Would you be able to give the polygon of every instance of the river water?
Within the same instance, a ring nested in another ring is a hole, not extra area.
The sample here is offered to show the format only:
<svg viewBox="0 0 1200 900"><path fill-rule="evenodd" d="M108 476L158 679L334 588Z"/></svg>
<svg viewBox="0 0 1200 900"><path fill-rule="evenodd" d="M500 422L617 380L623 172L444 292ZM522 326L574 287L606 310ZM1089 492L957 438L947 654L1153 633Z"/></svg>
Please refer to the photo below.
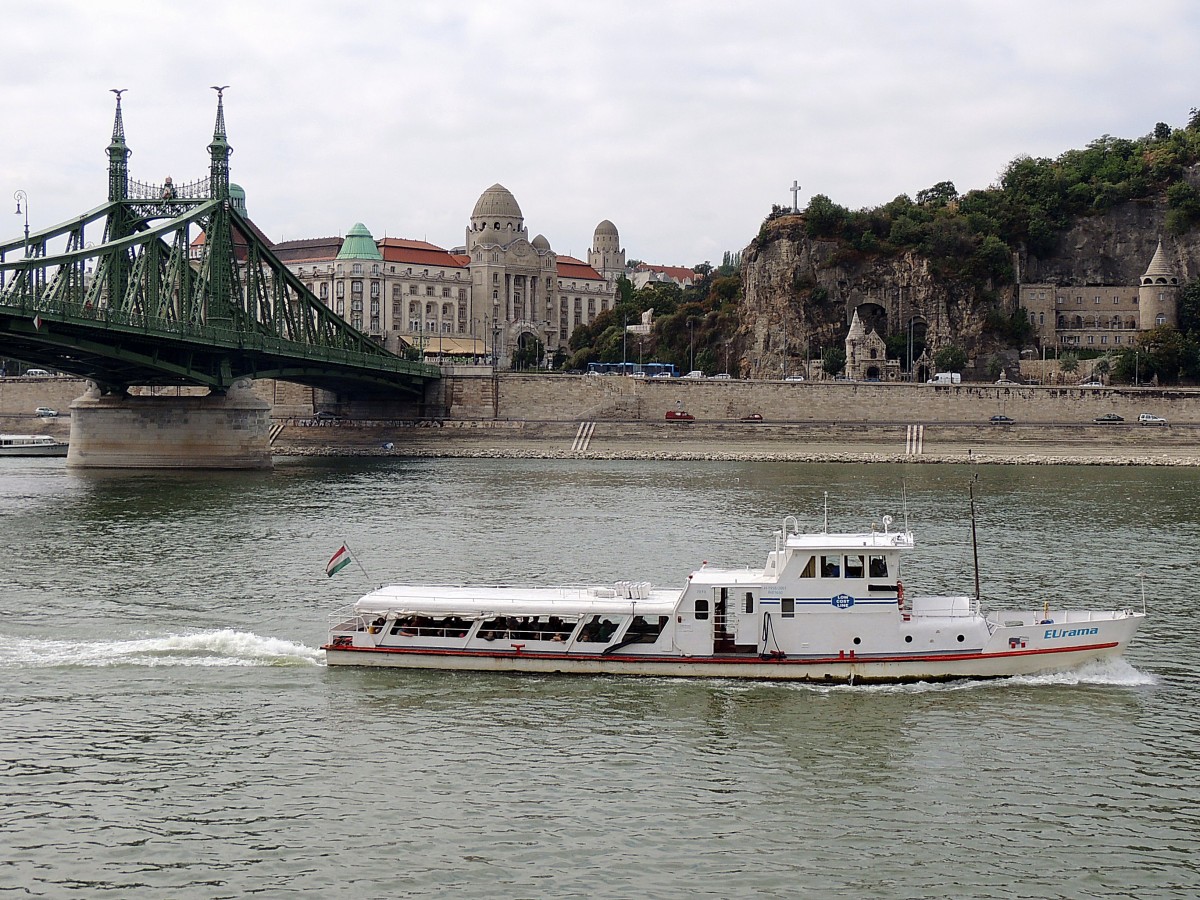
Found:
<svg viewBox="0 0 1200 900"><path fill-rule="evenodd" d="M826 491L831 529L858 529L890 513L918 534L904 578L910 592L972 592L966 467L685 462L280 459L274 473L67 473L61 460L5 460L0 468L0 524L8 551L0 603L0 897L481 897L1195 897L1200 889L1200 732L1197 479L1192 469L981 467L977 476L979 538L984 601L1139 607L1142 571L1151 615L1125 660L1067 675L932 686L850 687L326 669L320 651L328 614L382 580L680 583L699 562L760 565L784 514L820 528ZM328 580L323 564L344 540L361 563Z"/></svg>

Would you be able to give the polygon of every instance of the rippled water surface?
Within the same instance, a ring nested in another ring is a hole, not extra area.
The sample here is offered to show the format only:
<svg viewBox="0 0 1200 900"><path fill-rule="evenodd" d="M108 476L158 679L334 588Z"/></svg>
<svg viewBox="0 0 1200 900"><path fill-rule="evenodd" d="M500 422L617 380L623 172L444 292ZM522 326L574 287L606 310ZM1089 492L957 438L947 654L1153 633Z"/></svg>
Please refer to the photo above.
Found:
<svg viewBox="0 0 1200 900"><path fill-rule="evenodd" d="M1200 893L1200 705L1197 609L1198 479L1187 469L981 467L978 516L984 602L1139 606L1142 571L1151 615L1126 660L1063 676L930 686L831 688L725 682L423 673L324 668L320 646L328 613L383 580L679 583L699 562L760 565L783 514L819 528L827 490L831 527L852 529L906 513L919 541L904 577L910 592L973 591L965 467L390 459L347 462L282 460L274 473L67 474L60 460L0 460L0 523L8 552L0 608L0 897L632 897L1193 897ZM323 564L344 539L363 563L327 580Z"/></svg>

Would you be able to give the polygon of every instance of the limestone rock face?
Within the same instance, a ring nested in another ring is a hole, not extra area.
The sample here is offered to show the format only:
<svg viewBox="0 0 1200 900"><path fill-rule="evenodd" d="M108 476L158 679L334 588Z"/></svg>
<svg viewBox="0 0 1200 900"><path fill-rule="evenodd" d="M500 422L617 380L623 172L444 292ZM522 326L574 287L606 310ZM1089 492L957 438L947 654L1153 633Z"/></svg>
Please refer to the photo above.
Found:
<svg viewBox="0 0 1200 900"><path fill-rule="evenodd" d="M896 255L862 253L841 242L807 237L803 215L790 215L770 220L743 253L743 297L737 341L744 373L764 377L801 367L807 355L816 360L824 349L842 345L855 309L866 327L886 337L907 334L911 323L932 350L951 344L962 347L975 362L983 353L997 350L983 330L989 310L998 309L1007 315L1017 308L1017 285L975 285L937 275L923 256L911 251ZM1125 203L1079 219L1062 235L1052 255L1036 258L1021 248L1012 261L1019 282L1067 285L1137 285L1162 237L1167 260L1183 284L1200 275L1200 235L1194 231L1179 237L1165 233L1166 200L1164 195ZM1185 175L1190 184L1200 185L1200 166L1193 166Z"/></svg>
<svg viewBox="0 0 1200 900"><path fill-rule="evenodd" d="M805 233L803 216L790 216L773 220L743 254L744 297L740 311L741 328L738 336L743 372L758 377L769 377L778 372L800 370L806 358L818 359L824 349L843 346L850 320L857 309L866 329L883 336L907 334L910 322L931 348L953 343L975 349L989 308L958 283L939 278L930 270L928 259L912 251L897 255L862 254L834 241L809 239ZM999 292L1003 303L1014 305L1015 291L1008 286Z"/></svg>

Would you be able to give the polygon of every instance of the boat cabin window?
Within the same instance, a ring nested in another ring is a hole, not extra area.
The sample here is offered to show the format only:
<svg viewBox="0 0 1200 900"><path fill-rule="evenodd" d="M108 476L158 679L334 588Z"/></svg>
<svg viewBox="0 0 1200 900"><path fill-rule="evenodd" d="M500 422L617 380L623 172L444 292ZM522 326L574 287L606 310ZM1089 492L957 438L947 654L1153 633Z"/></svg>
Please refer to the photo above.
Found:
<svg viewBox="0 0 1200 900"><path fill-rule="evenodd" d="M800 575L801 578L816 578L816 559L814 556L810 556L803 570Z"/></svg>
<svg viewBox="0 0 1200 900"><path fill-rule="evenodd" d="M872 578L886 578L888 574L887 557L873 555L869 557L869 576Z"/></svg>
<svg viewBox="0 0 1200 900"><path fill-rule="evenodd" d="M655 643L668 620L668 616L649 617L635 616L632 620L625 636L625 643Z"/></svg>
<svg viewBox="0 0 1200 900"><path fill-rule="evenodd" d="M823 578L836 578L840 577L840 570L841 556L821 556L821 573Z"/></svg>
<svg viewBox="0 0 1200 900"><path fill-rule="evenodd" d="M863 555L845 555L845 577L848 579L860 579L864 577L865 565L865 559Z"/></svg>
<svg viewBox="0 0 1200 900"><path fill-rule="evenodd" d="M781 616L786 618L795 617L795 598L782 598L780 602Z"/></svg>
<svg viewBox="0 0 1200 900"><path fill-rule="evenodd" d="M746 592L744 600L744 612L749 614L754 612L754 596L752 592Z"/></svg>
<svg viewBox="0 0 1200 900"><path fill-rule="evenodd" d="M608 643L621 624L623 617L619 616L599 615L593 615L583 626L577 639L579 642L592 643Z"/></svg>
<svg viewBox="0 0 1200 900"><path fill-rule="evenodd" d="M556 616L532 616L510 617L497 616L487 620L480 627L479 637L487 640L506 639L532 641L566 642L573 630L578 619L572 617L564 618Z"/></svg>
<svg viewBox="0 0 1200 900"><path fill-rule="evenodd" d="M431 617L413 614L397 616L391 623L389 632L391 635L448 638L458 638L465 637L470 629L472 622L458 615Z"/></svg>
<svg viewBox="0 0 1200 900"><path fill-rule="evenodd" d="M707 600L703 599L697 599L695 602L695 619L699 621L702 620L707 620L709 617L709 604Z"/></svg>

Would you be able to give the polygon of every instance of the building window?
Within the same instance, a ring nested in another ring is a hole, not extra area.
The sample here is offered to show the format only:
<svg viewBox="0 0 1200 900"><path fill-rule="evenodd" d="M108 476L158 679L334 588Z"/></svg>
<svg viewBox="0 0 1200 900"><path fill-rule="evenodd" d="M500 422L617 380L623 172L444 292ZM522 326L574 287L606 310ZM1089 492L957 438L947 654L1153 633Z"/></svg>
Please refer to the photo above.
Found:
<svg viewBox="0 0 1200 900"><path fill-rule="evenodd" d="M426 286L425 292L426 296L434 296L434 288L432 285Z"/></svg>
<svg viewBox="0 0 1200 900"><path fill-rule="evenodd" d="M372 297L378 297L380 294L380 283L377 281L371 281L371 290L370 292Z"/></svg>
<svg viewBox="0 0 1200 900"><path fill-rule="evenodd" d="M1097 295L1094 299L1094 303L1098 306L1101 302L1101 297Z"/></svg>
<svg viewBox="0 0 1200 900"><path fill-rule="evenodd" d="M360 275L363 273L363 269L361 263L354 263L352 266L352 275Z"/></svg>
<svg viewBox="0 0 1200 900"><path fill-rule="evenodd" d="M345 291L344 292L345 284L343 281L338 281L336 284L336 296L343 299Z"/></svg>
<svg viewBox="0 0 1200 900"><path fill-rule="evenodd" d="M442 297L447 298L451 296L451 289L448 287L442 287Z"/></svg>
<svg viewBox="0 0 1200 900"><path fill-rule="evenodd" d="M354 328L361 330L363 326L363 317L361 311L353 313L351 319L351 323Z"/></svg>
<svg viewBox="0 0 1200 900"><path fill-rule="evenodd" d="M1159 326L1166 324L1166 318L1164 314L1159 314L1156 318L1155 323Z"/></svg>
<svg viewBox="0 0 1200 900"><path fill-rule="evenodd" d="M323 282L320 286L320 296L322 300L327 300L329 296L329 284Z"/></svg>
<svg viewBox="0 0 1200 900"><path fill-rule="evenodd" d="M363 308L363 302L361 297L352 299L351 307L352 311L356 311L361 313Z"/></svg>
<svg viewBox="0 0 1200 900"><path fill-rule="evenodd" d="M393 299L392 310L392 317L394 321L400 321L403 316L403 306L401 302Z"/></svg>
<svg viewBox="0 0 1200 900"><path fill-rule="evenodd" d="M358 294L362 294L363 290L363 284L361 280L353 280L351 283L351 287L352 293Z"/></svg>
<svg viewBox="0 0 1200 900"><path fill-rule="evenodd" d="M1106 335L1102 335L1101 338L1101 344L1107 344L1108 342L1108 336Z"/></svg>
<svg viewBox="0 0 1200 900"><path fill-rule="evenodd" d="M344 318L345 312L345 305L343 299L338 299L336 302L336 311L337 315Z"/></svg>
<svg viewBox="0 0 1200 900"><path fill-rule="evenodd" d="M466 301L466 292L465 288L459 288L457 296L458 296L458 300L462 301Z"/></svg>

